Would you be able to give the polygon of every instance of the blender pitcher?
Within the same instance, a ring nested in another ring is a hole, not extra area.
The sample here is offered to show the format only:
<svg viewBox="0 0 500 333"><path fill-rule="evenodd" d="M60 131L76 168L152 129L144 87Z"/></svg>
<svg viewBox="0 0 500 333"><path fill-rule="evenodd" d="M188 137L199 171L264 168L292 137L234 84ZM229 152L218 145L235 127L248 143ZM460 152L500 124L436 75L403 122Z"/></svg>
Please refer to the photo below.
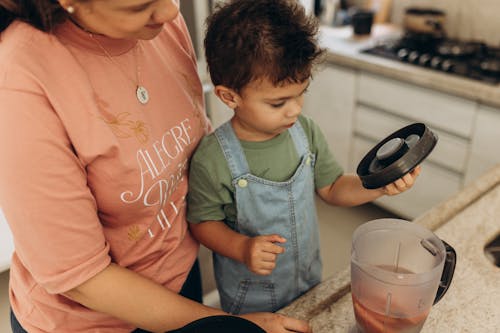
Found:
<svg viewBox="0 0 500 333"><path fill-rule="evenodd" d="M456 255L454 249L424 227L404 220L394 219L378 219L366 223L357 228L353 234L351 262L351 289L354 312L358 329L365 333L416 333L420 331L432 307L446 292L451 281L455 267Z"/></svg>

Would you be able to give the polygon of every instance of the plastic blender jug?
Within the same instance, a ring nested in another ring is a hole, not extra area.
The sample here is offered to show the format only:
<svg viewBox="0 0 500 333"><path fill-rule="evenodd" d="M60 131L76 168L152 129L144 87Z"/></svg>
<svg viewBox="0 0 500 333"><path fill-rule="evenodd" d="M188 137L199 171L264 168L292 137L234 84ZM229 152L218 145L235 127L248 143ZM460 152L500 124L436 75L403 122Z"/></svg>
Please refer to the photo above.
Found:
<svg viewBox="0 0 500 333"><path fill-rule="evenodd" d="M358 329L365 333L415 333L420 331L433 305L443 296L451 282L455 266L456 256L454 249L429 230L417 224L397 219L378 219L366 223L357 228L353 234L351 258L351 291L355 316Z"/></svg>

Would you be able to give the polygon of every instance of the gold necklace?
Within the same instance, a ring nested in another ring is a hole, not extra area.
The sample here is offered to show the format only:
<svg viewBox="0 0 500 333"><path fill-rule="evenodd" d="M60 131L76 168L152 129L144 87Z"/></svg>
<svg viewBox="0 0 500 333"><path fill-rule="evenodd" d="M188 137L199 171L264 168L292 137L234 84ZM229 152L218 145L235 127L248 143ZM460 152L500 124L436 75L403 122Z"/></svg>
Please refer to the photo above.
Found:
<svg viewBox="0 0 500 333"><path fill-rule="evenodd" d="M139 45L139 40L134 48L134 57L136 65L136 75L135 79L130 77L128 73L122 69L122 68L97 39L96 39L92 33L89 33L90 36L113 64L121 71L124 76L134 84L135 89L136 97L140 103L144 105L144 104L148 103L149 99L149 95L148 91L145 87L140 84L140 69L137 52Z"/></svg>

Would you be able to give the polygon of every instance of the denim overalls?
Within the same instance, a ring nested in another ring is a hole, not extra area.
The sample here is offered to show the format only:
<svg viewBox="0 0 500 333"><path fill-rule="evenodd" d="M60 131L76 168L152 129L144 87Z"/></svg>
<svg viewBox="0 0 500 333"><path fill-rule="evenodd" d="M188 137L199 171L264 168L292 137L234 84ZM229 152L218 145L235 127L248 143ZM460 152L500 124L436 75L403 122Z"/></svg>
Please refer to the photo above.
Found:
<svg viewBox="0 0 500 333"><path fill-rule="evenodd" d="M285 247L285 252L277 257L276 266L271 275L265 276L253 274L244 264L214 253L214 266L216 281L219 292L222 309L233 314L239 314L258 311L275 311L283 307L321 281L322 265L319 252L319 240L314 199L314 170L315 156L310 152L307 137L298 121L289 131L301 160L300 164L291 178L283 182L275 182L260 178L251 174L242 148L229 121L214 131L222 149L232 175L232 183L235 188L235 199L237 211L237 220L234 227L237 232L250 236L277 234L286 238L287 242L280 245Z"/></svg>

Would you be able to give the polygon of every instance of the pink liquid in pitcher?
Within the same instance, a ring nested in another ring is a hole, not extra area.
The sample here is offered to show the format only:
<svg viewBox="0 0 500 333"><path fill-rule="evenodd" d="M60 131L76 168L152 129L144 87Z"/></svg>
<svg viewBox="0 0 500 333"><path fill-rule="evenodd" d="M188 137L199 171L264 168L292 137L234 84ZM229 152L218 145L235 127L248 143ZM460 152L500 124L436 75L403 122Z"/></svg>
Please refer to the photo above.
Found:
<svg viewBox="0 0 500 333"><path fill-rule="evenodd" d="M429 311L420 314L414 317L394 317L390 316L370 310L364 306L353 295L354 312L358 326L363 333L419 333L424 323L429 312Z"/></svg>
<svg viewBox="0 0 500 333"><path fill-rule="evenodd" d="M393 304L389 315L379 312L374 311L368 308L358 299L352 294L353 307L356 320L359 329L364 333L419 333L430 311L430 308L414 317L409 317L399 313L396 304ZM396 269L392 266L385 266L377 266L385 270L401 272L402 273L410 273L412 272L401 267Z"/></svg>

